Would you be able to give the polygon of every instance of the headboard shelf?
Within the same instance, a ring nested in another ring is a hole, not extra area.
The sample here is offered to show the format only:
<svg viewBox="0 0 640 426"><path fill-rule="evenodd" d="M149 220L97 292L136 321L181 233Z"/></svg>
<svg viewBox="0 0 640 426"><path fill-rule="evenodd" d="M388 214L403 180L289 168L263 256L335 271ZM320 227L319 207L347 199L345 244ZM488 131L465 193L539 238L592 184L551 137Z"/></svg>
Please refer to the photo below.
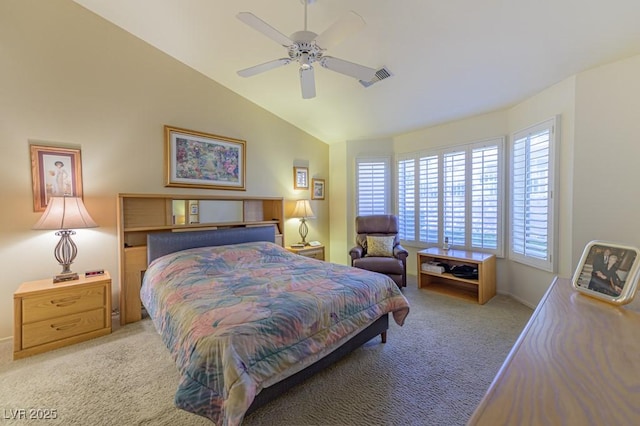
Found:
<svg viewBox="0 0 640 426"><path fill-rule="evenodd" d="M214 229L274 225L277 244L284 245L284 199L280 197L226 196L215 195L120 193L118 197L117 207L118 211L117 221L119 252L120 320L122 325L140 320L139 295L142 275L147 266L146 249L147 235L159 232L205 231Z"/></svg>

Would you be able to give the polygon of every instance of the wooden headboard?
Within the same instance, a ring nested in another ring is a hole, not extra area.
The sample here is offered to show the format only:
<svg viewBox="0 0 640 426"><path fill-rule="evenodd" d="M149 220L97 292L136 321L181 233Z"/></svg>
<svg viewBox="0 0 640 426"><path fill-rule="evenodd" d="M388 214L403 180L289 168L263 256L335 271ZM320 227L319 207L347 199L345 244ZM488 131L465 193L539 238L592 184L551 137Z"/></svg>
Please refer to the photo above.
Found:
<svg viewBox="0 0 640 426"><path fill-rule="evenodd" d="M260 240L274 241L284 247L284 199L279 197L255 197L251 196L179 194L123 194L118 194L118 230L119 256L120 324L124 325L141 319L141 303L139 294L143 275L150 260L158 255L147 251L147 237L158 234L176 234L170 241L205 240L214 234L206 234L213 230L222 231L216 239L236 238L230 235L243 235L245 231L253 236L253 228L272 228L268 236L261 236ZM195 233L203 234L193 238ZM147 259L149 252L153 257ZM190 236L181 237L182 233Z"/></svg>

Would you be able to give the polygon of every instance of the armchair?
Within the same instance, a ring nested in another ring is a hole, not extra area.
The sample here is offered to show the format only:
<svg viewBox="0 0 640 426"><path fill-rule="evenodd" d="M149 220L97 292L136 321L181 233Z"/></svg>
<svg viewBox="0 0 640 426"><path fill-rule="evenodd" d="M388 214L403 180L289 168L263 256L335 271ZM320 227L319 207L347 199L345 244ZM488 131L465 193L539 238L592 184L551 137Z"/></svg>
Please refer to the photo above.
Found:
<svg viewBox="0 0 640 426"><path fill-rule="evenodd" d="M352 266L384 274L390 277L401 288L406 286L406 259L409 252L400 245L398 234L399 230L398 217L393 215L356 216L356 246L349 251Z"/></svg>

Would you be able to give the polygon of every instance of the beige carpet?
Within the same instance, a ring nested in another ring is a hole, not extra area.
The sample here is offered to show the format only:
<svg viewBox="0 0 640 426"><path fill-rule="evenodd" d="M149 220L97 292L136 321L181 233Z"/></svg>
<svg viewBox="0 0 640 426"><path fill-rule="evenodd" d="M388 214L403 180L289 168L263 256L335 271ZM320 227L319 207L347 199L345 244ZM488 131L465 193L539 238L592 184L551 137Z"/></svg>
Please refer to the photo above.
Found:
<svg viewBox="0 0 640 426"><path fill-rule="evenodd" d="M411 311L403 328L392 324L388 334L388 342L382 345L377 337L334 366L322 372L246 418L244 425L463 425L471 415L533 311L505 296L497 296L482 306L457 298L417 289L414 280L404 292L411 304ZM0 424L127 425L211 425L208 420L175 408L172 401L179 377L175 366L149 319L115 329L112 335L13 362L11 342L0 343ZM10 420L16 409L56 409L57 419L48 421Z"/></svg>

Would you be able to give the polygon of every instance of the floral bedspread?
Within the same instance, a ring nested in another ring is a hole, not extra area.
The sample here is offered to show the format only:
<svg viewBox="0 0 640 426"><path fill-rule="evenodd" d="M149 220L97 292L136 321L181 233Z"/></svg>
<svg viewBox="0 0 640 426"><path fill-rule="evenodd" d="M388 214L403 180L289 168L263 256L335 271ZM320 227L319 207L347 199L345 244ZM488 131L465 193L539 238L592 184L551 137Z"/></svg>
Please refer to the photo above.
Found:
<svg viewBox="0 0 640 426"><path fill-rule="evenodd" d="M304 368L332 351L385 313L392 312L396 323L402 325L409 311L408 302L393 281L386 276L342 265L311 259L294 254L273 243L254 242L227 246L198 248L174 253L156 259L146 271L141 291L142 301L177 365L181 378L175 398L178 407L213 420L218 425L235 425L241 423L246 411L259 391Z"/></svg>

